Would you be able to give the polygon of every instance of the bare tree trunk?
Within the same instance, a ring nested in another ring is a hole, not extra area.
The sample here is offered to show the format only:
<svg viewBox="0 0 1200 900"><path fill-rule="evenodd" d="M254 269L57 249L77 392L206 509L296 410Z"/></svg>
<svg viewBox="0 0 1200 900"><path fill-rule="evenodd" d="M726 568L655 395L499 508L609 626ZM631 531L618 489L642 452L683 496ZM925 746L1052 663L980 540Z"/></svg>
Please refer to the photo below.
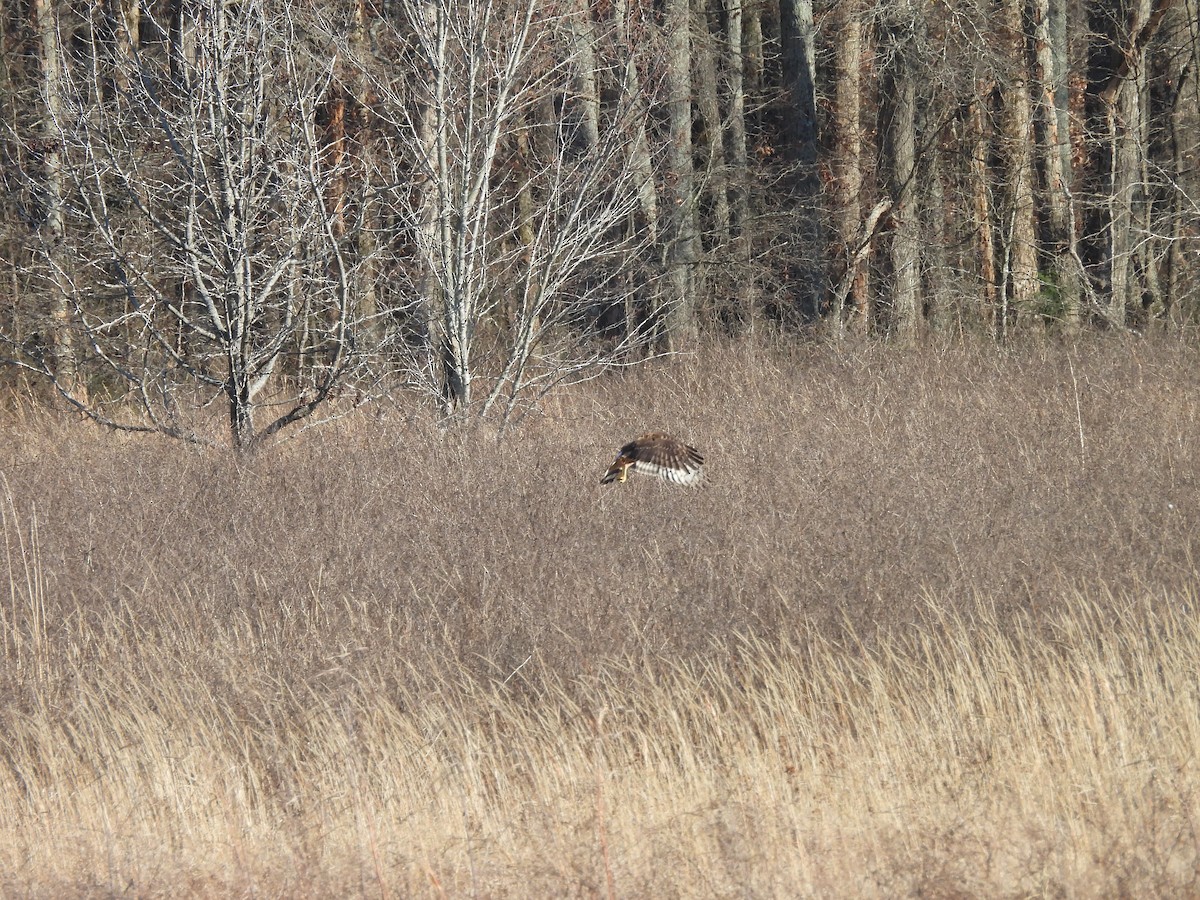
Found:
<svg viewBox="0 0 1200 900"><path fill-rule="evenodd" d="M430 329L434 362L445 412L450 413L467 406L471 400L471 372L468 352L473 320L472 310L463 308L472 298L457 296L455 291L462 288L461 258L457 251L456 224L450 212L456 208L462 186L454 183L452 155L464 151L450 145L451 126L447 119L454 114L446 88L449 77L447 47L451 32L445 18L449 13L433 0L427 0L422 7L423 24L426 29L427 51L431 56L426 74L430 81L426 108L421 120L423 146L427 149L426 168L429 179L424 232L431 240L426 260L435 263L428 266L425 295L436 315ZM467 227L463 221L457 224L458 230Z"/></svg>
<svg viewBox="0 0 1200 900"><path fill-rule="evenodd" d="M1121 35L1118 40L1119 61L1101 92L1100 97L1106 103L1113 103L1122 82L1133 72L1137 71L1142 63L1146 49L1161 25L1163 20L1174 4L1176 0L1132 0L1127 34Z"/></svg>
<svg viewBox="0 0 1200 900"><path fill-rule="evenodd" d="M139 40L141 15L140 0L97 0L96 7L98 18L94 25L94 33L98 39L98 62L102 57L112 88L119 94L128 94L130 87L130 77L136 70L136 54L139 47ZM107 93L110 86L105 84L103 90Z"/></svg>
<svg viewBox="0 0 1200 900"><path fill-rule="evenodd" d="M892 331L901 342L914 342L920 331L922 309L920 271L920 225L916 205L916 76L910 55L914 52L912 39L900 26L897 33L891 90L893 103L890 128L893 232L891 246L891 260L893 276Z"/></svg>
<svg viewBox="0 0 1200 900"><path fill-rule="evenodd" d="M538 162L533 149L534 145L529 135L533 127L530 113L523 113L521 123L515 137L516 196L515 201L515 236L521 248L520 259L525 260L534 244L536 237L533 221L536 215L532 173ZM522 327L523 309L518 309L515 299L506 307L504 327L511 331ZM541 329L540 317L534 312L529 323L535 347L537 334Z"/></svg>
<svg viewBox="0 0 1200 900"><path fill-rule="evenodd" d="M664 22L667 32L666 79L669 143L666 154L667 180L670 209L665 237L666 245L667 296L659 317L665 327L665 345L671 352L689 343L696 334L695 298L693 291L694 267L698 256L692 148L690 0L664 0Z"/></svg>
<svg viewBox="0 0 1200 900"><path fill-rule="evenodd" d="M1108 244L1103 253L1108 266L1110 296L1103 315L1114 328L1125 328L1131 310L1141 310L1143 290L1148 286L1139 279L1136 262L1139 245L1135 232L1146 223L1146 198L1143 183L1143 171L1145 143L1145 51L1175 0L1131 0L1128 21L1123 24L1102 18L1113 49L1094 67L1093 78L1098 82L1093 115L1102 120L1103 136L1109 149L1104 184L1107 194L1106 221Z"/></svg>
<svg viewBox="0 0 1200 900"><path fill-rule="evenodd" d="M1131 38L1124 53L1135 56L1123 55L1117 72L1104 91L1103 99L1109 102L1109 134L1112 145L1110 176L1110 243L1109 250L1111 294L1107 313L1110 324L1116 327L1125 327L1130 311L1140 307L1141 286L1135 268L1135 224L1143 199L1142 171L1143 135L1144 42L1139 44L1137 36L1151 15L1150 0L1136 0L1129 27Z"/></svg>
<svg viewBox="0 0 1200 900"><path fill-rule="evenodd" d="M696 103L700 116L702 147L705 163L704 184L712 214L712 222L708 229L713 245L721 245L729 241L731 220L727 186L727 172L724 153L724 129L721 119L713 32L709 26L708 0L693 0L694 39L693 44L693 69L695 76Z"/></svg>
<svg viewBox="0 0 1200 900"><path fill-rule="evenodd" d="M631 217L630 231L643 231L650 247L658 247L661 228L653 162L647 132L648 99L641 82L638 65L639 59L631 33L630 11L626 0L613 0L614 27L620 72L620 93L629 112L627 123L628 136L624 143L626 163L634 178L638 199L637 215ZM647 322L653 323L657 310L637 289L625 292L624 329L627 336L641 335ZM637 265L632 265L628 278L642 280Z"/></svg>
<svg viewBox="0 0 1200 900"><path fill-rule="evenodd" d="M329 179L326 201L334 234L340 241L346 234L348 175L346 169L347 147L347 108L349 101L343 85L337 81L330 84L330 94L323 108L324 154L324 164L333 176Z"/></svg>
<svg viewBox="0 0 1200 900"><path fill-rule="evenodd" d="M999 294L996 266L996 254L992 226L993 207L989 174L990 138L987 110L988 84L977 80L974 100L968 109L969 155L969 174L972 216L972 227L974 231L980 288L979 307L981 320L989 333L995 338L1002 337L1002 299Z"/></svg>
<svg viewBox="0 0 1200 900"><path fill-rule="evenodd" d="M822 282L824 271L820 218L820 183L817 172L818 130L816 108L813 6L811 0L783 0L780 5L780 25L785 87L788 101L788 129L791 154L796 163L796 203L798 256L796 286L798 311L804 319L815 320L820 311L824 292Z"/></svg>
<svg viewBox="0 0 1200 900"><path fill-rule="evenodd" d="M350 39L350 44L355 60L359 63L351 74L350 84L353 92L353 113L350 131L353 138L351 168L357 200L355 235L355 272L356 322L360 323L360 335L367 340L372 348L378 348L384 340L384 330L380 315L380 300L377 282L378 235L382 232L380 210L375 195L373 180L376 170L374 123L372 117L373 95L369 81L364 75L366 61L371 53L370 22L367 0L355 0Z"/></svg>
<svg viewBox="0 0 1200 900"><path fill-rule="evenodd" d="M422 76L428 85L414 127L417 159L417 198L414 204L419 212L417 243L432 249L439 244L439 204L438 103L444 101L444 90L439 89L437 68L444 61L444 42L424 48L424 58L440 52L443 60L422 58ZM426 258L418 286L424 309L425 347L431 379L435 383L444 411L453 411L456 395L453 383L453 359L449 359L445 347L447 340L444 308L448 302L438 273ZM439 35L438 4L433 0L423 0L420 13L424 34Z"/></svg>
<svg viewBox="0 0 1200 900"><path fill-rule="evenodd" d="M1168 129L1171 148L1171 178L1172 194L1164 291L1166 308L1164 315L1168 329L1179 330L1187 317L1194 318L1200 310L1200 273L1192 273L1192 289L1187 289L1185 247L1189 218L1192 223L1191 233L1196 234L1200 223L1200 205L1195 198L1200 198L1200 167L1195 163L1200 157L1200 40L1196 40L1197 22L1200 17L1200 4L1195 0L1186 0L1176 18L1177 43L1187 48L1180 56L1173 74L1173 93Z"/></svg>
<svg viewBox="0 0 1200 900"><path fill-rule="evenodd" d="M141 5L141 0L116 0L118 13L117 46L119 56L124 59L132 61L140 45Z"/></svg>
<svg viewBox="0 0 1200 900"><path fill-rule="evenodd" d="M38 38L41 95L43 104L42 135L45 149L42 168L45 212L43 227L55 297L50 314L50 352L55 382L61 392L76 401L86 403L84 387L79 381L77 350L73 334L73 305L74 289L65 268L67 262L59 251L66 239L66 220L64 212L64 150L60 130L63 126L63 51L60 25L53 0L33 0L31 8L34 28Z"/></svg>
<svg viewBox="0 0 1200 900"><path fill-rule="evenodd" d="M750 0L742 5L744 25L745 69L746 90L756 93L763 88L765 62L764 39L762 25L762 5L765 0Z"/></svg>
<svg viewBox="0 0 1200 900"><path fill-rule="evenodd" d="M746 182L749 176L748 167L745 109L745 65L743 43L743 0L726 0L726 38L728 50L727 69L729 100L727 146L732 182L730 193L732 227L736 233L744 228L747 220Z"/></svg>
<svg viewBox="0 0 1200 900"><path fill-rule="evenodd" d="M946 276L950 270L946 257L950 241L947 235L947 216L943 213L947 208L942 158L936 147L929 147L918 162L918 181L923 187L922 205L927 212L925 216L921 266L925 274L921 289L925 308L924 318L933 331L944 334L951 333L961 321L961 313Z"/></svg>
<svg viewBox="0 0 1200 900"><path fill-rule="evenodd" d="M637 58L630 39L630 26L627 0L614 0L614 14L617 46L624 52L621 92L630 111L631 134L626 144L628 163L637 178L642 221L639 225L647 229L651 244L657 243L659 228L659 215L653 167L646 128L646 99L638 72Z"/></svg>
<svg viewBox="0 0 1200 900"><path fill-rule="evenodd" d="M193 70L196 58L195 35L196 23L193 22L188 0L168 0L168 50L172 80L179 91L188 90L189 73Z"/></svg>
<svg viewBox="0 0 1200 900"><path fill-rule="evenodd" d="M1023 22L1025 0L1002 0L1002 37L1011 65L1008 76L1001 86L1005 198L1006 208L1003 215L1005 225L1007 270L1003 277L1009 287L1009 299L1020 321L1028 324L1032 319L1039 290L1038 261L1034 198L1035 189L1032 148L1034 140L1032 109Z"/></svg>
<svg viewBox="0 0 1200 900"><path fill-rule="evenodd" d="M579 145L578 150L583 153L590 152L599 144L600 107L595 58L596 31L592 18L590 0L573 0L574 9L567 19L573 40L572 50L574 61L574 106L578 109Z"/></svg>
<svg viewBox="0 0 1200 900"><path fill-rule="evenodd" d="M1133 286L1135 279L1132 274L1133 224L1134 193L1137 189L1139 167L1137 137L1140 106L1136 82L1126 79L1118 90L1115 104L1109 111L1109 136L1112 146L1109 180L1110 234L1108 253L1110 269L1110 295L1107 313L1108 320L1114 327L1123 328L1133 304Z"/></svg>
<svg viewBox="0 0 1200 900"><path fill-rule="evenodd" d="M1065 332L1072 335L1078 333L1081 322L1081 287L1075 240L1074 218L1070 197L1072 178L1068 80L1069 58L1066 0L1034 0L1034 18L1037 77L1040 87L1040 109L1043 135L1042 158L1044 177L1047 237L1049 241L1050 265L1058 295L1058 314Z"/></svg>
<svg viewBox="0 0 1200 900"><path fill-rule="evenodd" d="M842 278L848 278L849 290L846 301L850 310L836 309L832 311L835 327L839 333L845 320L854 334L866 334L871 317L867 287L867 268L864 260L855 260L855 246L861 223L862 151L865 135L861 124L862 12L860 0L848 0L839 6L838 31L835 38L835 56L836 80L833 119L834 222L838 233L839 255L835 283Z"/></svg>

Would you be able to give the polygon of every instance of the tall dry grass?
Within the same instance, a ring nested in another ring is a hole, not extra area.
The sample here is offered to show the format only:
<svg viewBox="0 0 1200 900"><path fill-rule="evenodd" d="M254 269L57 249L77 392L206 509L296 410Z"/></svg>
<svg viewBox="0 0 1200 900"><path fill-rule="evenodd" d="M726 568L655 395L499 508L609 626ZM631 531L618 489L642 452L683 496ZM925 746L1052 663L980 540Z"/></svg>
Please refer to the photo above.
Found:
<svg viewBox="0 0 1200 900"><path fill-rule="evenodd" d="M721 348L576 387L511 433L439 428L422 411L391 407L301 435L248 459L107 435L26 410L0 436L0 498L9 589L0 601L0 892L42 896L132 894L603 896L1173 895L1196 893L1198 702L1195 539L1197 531L1197 352L1174 344L1097 344L1082 348L956 349L908 354L882 347L779 349L762 344ZM709 456L709 485L693 492L637 481L616 490L596 484L617 445L649 426L676 431Z"/></svg>

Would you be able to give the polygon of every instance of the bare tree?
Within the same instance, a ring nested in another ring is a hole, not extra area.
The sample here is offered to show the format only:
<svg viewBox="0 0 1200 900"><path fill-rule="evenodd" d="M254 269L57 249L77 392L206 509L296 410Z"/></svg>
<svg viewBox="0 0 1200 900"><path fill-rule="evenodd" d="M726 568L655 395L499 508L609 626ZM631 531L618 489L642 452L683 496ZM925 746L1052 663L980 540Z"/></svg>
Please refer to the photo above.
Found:
<svg viewBox="0 0 1200 900"><path fill-rule="evenodd" d="M897 4L888 29L888 60L885 92L889 96L888 117L886 130L890 161L892 235L890 249L892 277L891 330L903 341L914 341L922 326L922 310L920 264L920 219L917 208L920 197L917 182L917 161L919 24L923 15L917 2Z"/></svg>
<svg viewBox="0 0 1200 900"><path fill-rule="evenodd" d="M449 0L408 7L392 36L395 55L389 65L374 72L380 115L392 146L391 203L405 229L397 244L413 255L391 267L408 273L410 295L426 309L426 338L406 367L411 382L441 399L446 412L503 408L508 415L552 386L618 359L638 336L604 342L597 323L600 309L624 306L626 295L636 287L622 277L622 265L645 251L647 234L627 226L642 204L642 177L625 148L635 129L636 98L623 95L600 111L589 95L591 79L580 73L600 70L601 62L579 54L579 24L554 16L540 0L519 0L511 4ZM539 126L555 129L554 141L522 143L520 136L531 116L544 111L546 95L582 100L583 114ZM604 71L605 82L622 84L614 71ZM547 142L548 158L534 151Z"/></svg>
<svg viewBox="0 0 1200 900"><path fill-rule="evenodd" d="M745 227L748 216L747 192L745 182L749 175L747 145L745 81L745 59L742 0L726 0L725 6L726 14L727 74L729 99L727 147L731 179L730 197L732 226L739 233Z"/></svg>
<svg viewBox="0 0 1200 900"><path fill-rule="evenodd" d="M980 317L993 337L1001 336L1003 326L998 312L1000 308L992 214L994 205L991 180L989 176L989 154L992 138L987 98L990 92L986 81L978 78L975 82L975 95L968 103L965 128L968 163L968 190L970 198L971 224L973 235L974 255L978 268Z"/></svg>
<svg viewBox="0 0 1200 900"><path fill-rule="evenodd" d="M664 327L665 348L674 350L691 339L696 330L696 300L693 290L694 269L699 254L693 165L691 59L691 12L689 0L664 0L663 17L666 30L666 110L668 129L666 156L668 209L665 232L667 293L658 316L660 327Z"/></svg>
<svg viewBox="0 0 1200 900"><path fill-rule="evenodd" d="M648 239L656 244L660 226L658 205L651 154L646 125L649 102L656 96L655 85L645 83L638 69L645 57L635 49L645 36L647 23L638 12L630 9L627 0L613 0L613 33L615 54L614 65L617 71L618 92L629 109L629 115L632 132L626 153L629 165L635 172L639 187L639 195L642 220L639 224L649 230Z"/></svg>
<svg viewBox="0 0 1200 900"><path fill-rule="evenodd" d="M701 154L703 159L703 189L710 222L705 230L711 246L720 246L727 243L731 235L731 214L728 189L728 170L725 157L725 124L721 114L718 77L716 35L710 25L710 10L708 0L693 0L692 12L693 36L693 67L694 90L701 129L699 133Z"/></svg>
<svg viewBox="0 0 1200 900"><path fill-rule="evenodd" d="M16 361L46 377L72 405L98 422L127 430L156 431L191 441L207 441L210 404L223 402L232 446L244 450L318 409L354 372L363 355L357 353L353 262L340 238L327 199L337 173L324 165L314 122L316 105L330 78L328 66L309 65L294 9L284 2L203 0L189 6L195 17L183 24L192 43L189 54L172 53L170 70L137 53L137 70L125 73L129 91L100 104L93 69L58 66L67 88L51 119L52 148L73 164L60 174L64 213L73 222L61 241L43 240L41 258L56 273L57 302L80 339L81 363L118 403L91 400L61 369L31 356ZM303 374L293 365L301 321L314 331L315 367Z"/></svg>
<svg viewBox="0 0 1200 900"><path fill-rule="evenodd" d="M1200 258L1200 168L1195 161L1200 158L1200 24L1200 4L1195 0L1185 0L1174 16L1170 29L1174 37L1165 70L1168 123L1166 127L1170 156L1166 164L1169 201L1163 205L1169 209L1169 222L1165 230L1168 246L1165 262L1164 290L1167 308L1163 312L1168 327L1179 327L1186 320L1194 321L1200 311L1200 275L1186 260L1190 248L1192 258Z"/></svg>
<svg viewBox="0 0 1200 900"><path fill-rule="evenodd" d="M1029 322L1034 312L1034 304L1040 289L1035 224L1033 149L1034 137L1032 103L1024 26L1025 0L1002 0L1000 11L1001 20L999 32L1006 52L1008 70L1001 82L1002 123L1001 146L1003 161L1004 209L1001 208L1004 263L1000 276L1007 287L1007 296L1000 299L1010 302L1022 322Z"/></svg>
<svg viewBox="0 0 1200 900"><path fill-rule="evenodd" d="M67 236L67 218L64 211L69 166L57 130L66 113L67 99L64 86L65 64L62 31L54 0L35 0L31 5L32 22L37 38L42 108L40 135L42 164L40 172L32 173L35 195L40 197L41 212L38 235L46 251L42 260L56 296L51 306L49 326L49 356L38 355L39 366L53 375L57 383L73 395L86 400L86 384L79 376L75 330L71 321L73 290L71 282L71 265L62 252Z"/></svg>
<svg viewBox="0 0 1200 900"><path fill-rule="evenodd" d="M821 236L821 187L817 172L819 134L816 101L815 27L812 0L783 0L780 4L780 38L783 61L784 92L790 153L795 164L795 198L798 252L796 287L798 310L805 319L815 319L821 308L825 267L822 262L823 244Z"/></svg>
<svg viewBox="0 0 1200 900"><path fill-rule="evenodd" d="M596 48L597 40L597 29L592 17L590 0L572 0L574 7L566 18L568 29L572 39L571 52L574 62L574 104L578 109L580 140L585 151L592 151L599 144L600 116L600 101L597 74Z"/></svg>
<svg viewBox="0 0 1200 900"><path fill-rule="evenodd" d="M1095 309L1111 328L1127 328L1131 312L1143 312L1143 299L1149 295L1152 306L1158 289L1156 272L1147 258L1150 206L1148 183L1150 115L1146 53L1174 0L1132 0L1128 4L1094 7L1091 14L1096 26L1089 81L1090 124L1095 140L1091 171L1098 196L1092 211L1092 256L1101 271L1106 270L1108 295Z"/></svg>
<svg viewBox="0 0 1200 900"><path fill-rule="evenodd" d="M833 282L846 281L846 294L839 293L832 311L836 333L840 334L848 317L851 330L859 334L866 334L871 316L864 259L858 255L856 244L861 221L862 155L865 132L861 123L863 50L863 16L861 0L849 0L840 5L837 17L838 32L835 51L836 79L833 118L833 216L839 244Z"/></svg>
<svg viewBox="0 0 1200 900"><path fill-rule="evenodd" d="M742 4L745 57L745 76L747 91L756 94L762 89L766 62L766 43L763 32L762 19L764 9L767 5L766 0L751 0Z"/></svg>
<svg viewBox="0 0 1200 900"><path fill-rule="evenodd" d="M623 149L625 164L633 174L638 196L638 209L629 226L642 233L648 252L658 247L661 227L655 171L647 127L649 103L656 95L655 84L646 82L639 70L645 59L644 53L638 50L649 24L644 13L630 9L627 0L614 0L613 9L614 80L618 86L616 91L628 108L629 133ZM627 334L635 335L645 331L643 323L649 319L645 309L647 303L639 301L638 290L625 293L626 301L624 327ZM639 271L649 271L649 259L639 265L636 257L631 259L630 277L637 278Z"/></svg>
<svg viewBox="0 0 1200 900"><path fill-rule="evenodd" d="M1038 108L1041 116L1042 136L1041 158L1044 174L1043 180L1046 203L1046 227L1052 272L1059 297L1058 312L1065 330L1072 334L1079 330L1081 310L1081 273L1076 263L1075 214L1071 202L1072 168L1070 137L1068 78L1069 55L1066 0L1033 0L1035 59L1040 90Z"/></svg>

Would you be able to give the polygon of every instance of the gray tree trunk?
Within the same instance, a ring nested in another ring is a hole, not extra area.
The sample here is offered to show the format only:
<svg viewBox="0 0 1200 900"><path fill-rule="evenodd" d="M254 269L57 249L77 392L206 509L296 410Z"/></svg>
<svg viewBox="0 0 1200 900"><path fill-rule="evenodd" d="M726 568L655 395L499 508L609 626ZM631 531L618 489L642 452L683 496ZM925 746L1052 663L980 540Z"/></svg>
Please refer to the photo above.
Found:
<svg viewBox="0 0 1200 900"><path fill-rule="evenodd" d="M1001 337L1003 329L1001 317L1003 305L997 278L995 244L992 219L994 206L989 171L991 138L986 107L987 85L977 80L975 98L968 109L969 175L973 231L975 235L975 256L978 261L978 272L980 289L979 304L980 318L989 334L995 338Z"/></svg>
<svg viewBox="0 0 1200 900"><path fill-rule="evenodd" d="M1118 49L1118 62L1098 96L1106 111L1107 137L1111 148L1108 177L1109 275L1111 295L1105 312L1109 323L1116 328L1125 328L1129 310L1140 307L1143 289L1154 288L1154 283L1143 283L1138 277L1136 255L1145 251L1146 244L1135 237L1135 232L1148 228L1148 203L1144 186L1145 151L1147 138L1145 57L1147 47L1175 0L1133 0L1126 31L1119 31L1114 42Z"/></svg>
<svg viewBox="0 0 1200 900"><path fill-rule="evenodd" d="M1166 307L1164 314L1168 327L1178 330L1187 318L1194 319L1200 311L1200 289L1187 290L1186 274L1185 235L1200 229L1200 208L1195 199L1200 197L1200 140L1200 41L1195 40L1196 24L1200 19L1200 4L1195 0L1186 0L1175 17L1174 30L1179 36L1175 43L1187 48L1180 56L1174 78L1177 93L1170 116L1173 194L1170 223L1167 232L1169 247L1167 254L1164 292Z"/></svg>
<svg viewBox="0 0 1200 900"><path fill-rule="evenodd" d="M889 135L891 147L891 173L893 204L892 217L894 225L891 246L891 261L893 273L892 331L901 342L913 342L921 328L920 225L917 208L916 173L916 137L917 107L916 75L910 56L914 50L909 37L903 35L896 43L892 85L893 107Z"/></svg>
<svg viewBox="0 0 1200 900"><path fill-rule="evenodd" d="M864 259L855 259L862 214L862 152L865 136L861 123L862 11L860 0L847 0L838 7L838 31L835 38L835 59L836 79L833 118L834 221L840 250L838 278L847 280L848 288L845 304L850 308L833 310L835 328L840 332L844 320L853 333L866 334L871 317L867 286L867 267Z"/></svg>
<svg viewBox="0 0 1200 900"><path fill-rule="evenodd" d="M627 126L629 133L625 146L626 162L636 182L638 199L638 215L630 228L645 231L649 247L657 247L661 230L654 170L646 127L648 106L638 69L638 56L630 40L630 24L627 0L614 0L613 12L617 46L625 56L618 62L621 67L621 93L629 114ZM636 291L627 291L625 295L624 319L626 336L638 335L645 319L645 305ZM636 267L629 277L639 278Z"/></svg>
<svg viewBox="0 0 1200 900"><path fill-rule="evenodd" d="M713 245L725 244L730 238L730 209L727 188L727 170L724 151L724 132L718 96L718 81L714 35L708 24L709 17L708 0L693 0L693 69L695 81L694 89L701 128L702 146L705 167L703 184L712 212L712 222L708 230Z"/></svg>
<svg viewBox="0 0 1200 900"><path fill-rule="evenodd" d="M1004 0L1002 7L1002 37L1011 67L1001 86L1003 173L1005 207L1002 214L1006 244L1006 270L1001 276L1008 286L1008 299L1021 322L1031 322L1040 286L1038 274L1038 249L1035 214L1035 185L1032 148L1034 141L1032 106L1023 21L1025 0Z"/></svg>
<svg viewBox="0 0 1200 900"><path fill-rule="evenodd" d="M748 175L747 139L745 116L745 65L743 41L743 13L742 0L726 0L726 36L728 56L726 64L729 98L727 144L729 165L732 176L730 189L731 223L736 234L745 226L747 219L747 202L745 186Z"/></svg>
<svg viewBox="0 0 1200 900"><path fill-rule="evenodd" d="M53 0L33 0L31 10L39 54L41 98L43 103L42 135L45 149L42 166L45 212L42 230L49 253L50 277L55 287L50 314L49 344L55 382L60 391L81 402L86 402L78 373L77 350L73 335L74 289L65 268L66 262L59 250L66 238L66 222L63 206L65 161L63 157L60 129L63 125L63 51L60 25Z"/></svg>
<svg viewBox="0 0 1200 900"><path fill-rule="evenodd" d="M453 350L453 331L448 308L451 300L445 294L442 282L433 266L427 265L422 281L422 293L425 310L425 328L429 366L437 384L444 412L453 412L459 404L469 402L469 386L463 384ZM420 239L430 247L436 247L443 242L439 217L439 180L448 163L444 149L439 146L439 108L446 100L443 81L432 66L423 73L429 84L429 98L420 111L415 136L421 158L427 161L427 171L423 171L420 186ZM424 0L421 7L422 25L428 35L445 34L438 21L440 14L436 0ZM440 45L437 51L444 54L444 45Z"/></svg>
<svg viewBox="0 0 1200 900"><path fill-rule="evenodd" d="M576 94L573 105L577 109L579 134L579 152L591 152L599 143L600 106L595 57L596 33L588 0L573 0L574 7L567 19L572 39L574 62L573 86Z"/></svg>
<svg viewBox="0 0 1200 900"><path fill-rule="evenodd" d="M692 138L690 0L664 0L664 19L667 35L666 81L669 140L666 156L666 179L670 208L665 231L667 290L659 317L665 327L665 347L672 352L693 340L696 332L695 298L693 291L694 268L698 254L692 150Z"/></svg>
<svg viewBox="0 0 1200 900"><path fill-rule="evenodd" d="M1081 287L1070 193L1073 179L1070 138L1068 75L1069 57L1066 0L1034 0L1034 31L1043 141L1041 152L1050 261L1058 296L1058 312L1064 331L1069 334L1077 334L1081 323Z"/></svg>
<svg viewBox="0 0 1200 900"><path fill-rule="evenodd" d="M626 147L628 163L637 178L640 212L643 220L639 225L647 229L651 244L656 243L660 228L656 186L654 180L653 166L646 129L646 100L638 70L638 60L630 41L627 0L614 0L614 20L618 47L623 48L627 54L621 62L623 66L621 90L630 111L630 135Z"/></svg>
<svg viewBox="0 0 1200 900"><path fill-rule="evenodd" d="M1104 99L1112 101L1109 110L1109 132L1112 143L1110 179L1110 244L1109 249L1111 294L1107 313L1110 323L1116 327L1124 327L1130 310L1140 306L1140 286L1134 266L1135 248L1134 227L1143 199L1142 177L1142 155L1144 67L1144 45L1139 46L1136 37L1151 15L1150 0L1136 0L1130 23L1130 38L1123 55L1122 64ZM1130 60L1129 53L1137 57Z"/></svg>
<svg viewBox="0 0 1200 900"><path fill-rule="evenodd" d="M796 164L797 268L795 283L797 310L804 319L815 320L820 311L823 296L824 252L821 237L820 183L817 170L818 128L816 109L813 6L811 0L782 0L780 7L780 25L785 85L788 102L788 132L791 154Z"/></svg>
<svg viewBox="0 0 1200 900"><path fill-rule="evenodd" d="M762 7L761 0L752 0L747 4L743 3L742 8L744 26L745 68L746 90L756 93L762 89L765 64L765 44L762 25Z"/></svg>
<svg viewBox="0 0 1200 900"><path fill-rule="evenodd" d="M189 72L193 70L196 57L195 24L192 20L188 0L168 0L168 49L171 77L178 91L188 91Z"/></svg>
<svg viewBox="0 0 1200 900"><path fill-rule="evenodd" d="M372 97L369 81L364 75L366 65L359 65L352 74L353 102L353 119L350 126L357 211L355 226L355 291L356 321L360 323L360 335L372 350L383 343L385 330L380 315L380 299L377 284L378 237L382 232L381 213L374 188L377 166L371 107ZM370 17L366 0L355 0L349 45L357 60L366 61L371 53Z"/></svg>

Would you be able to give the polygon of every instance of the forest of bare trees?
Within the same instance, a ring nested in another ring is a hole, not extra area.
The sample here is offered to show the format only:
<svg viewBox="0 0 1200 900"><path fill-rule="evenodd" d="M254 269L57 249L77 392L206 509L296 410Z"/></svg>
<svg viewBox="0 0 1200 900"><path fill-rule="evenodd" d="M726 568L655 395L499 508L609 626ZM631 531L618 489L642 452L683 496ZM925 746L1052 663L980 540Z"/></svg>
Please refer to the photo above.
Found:
<svg viewBox="0 0 1200 900"><path fill-rule="evenodd" d="M1034 332L1183 330L1200 317L1200 19L1197 0L844 0L840 2L717 0L377 0L6 0L0 20L0 105L3 189L0 223L0 355L17 389L42 387L97 422L202 441L217 409L234 445L243 448L337 403L405 389L437 401L447 414L513 416L561 383L691 345L704 336L771 327L838 340L865 334L909 342L965 333L999 341Z"/></svg>

